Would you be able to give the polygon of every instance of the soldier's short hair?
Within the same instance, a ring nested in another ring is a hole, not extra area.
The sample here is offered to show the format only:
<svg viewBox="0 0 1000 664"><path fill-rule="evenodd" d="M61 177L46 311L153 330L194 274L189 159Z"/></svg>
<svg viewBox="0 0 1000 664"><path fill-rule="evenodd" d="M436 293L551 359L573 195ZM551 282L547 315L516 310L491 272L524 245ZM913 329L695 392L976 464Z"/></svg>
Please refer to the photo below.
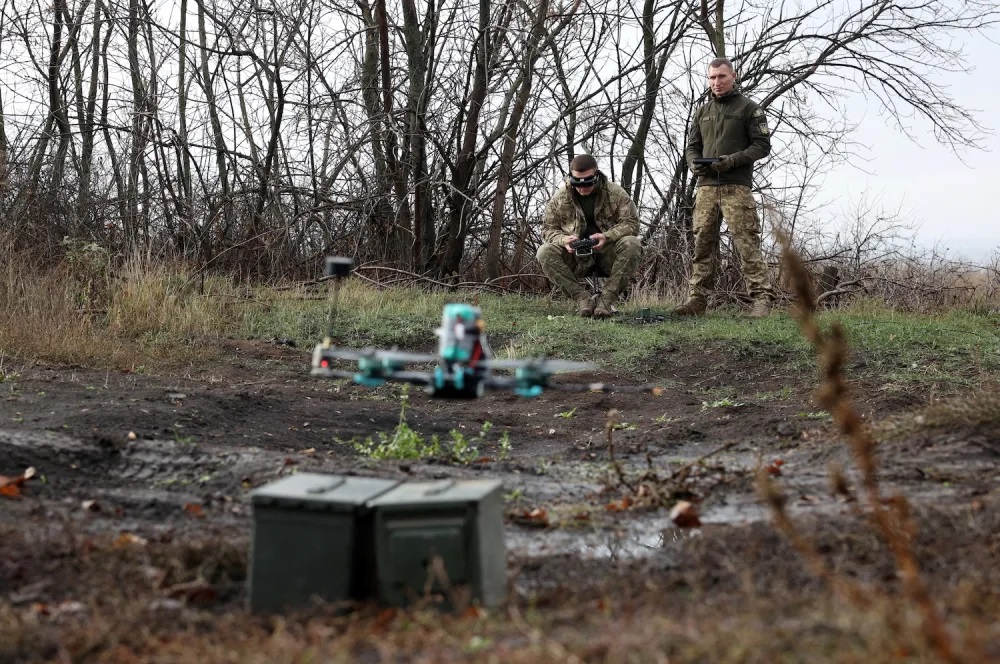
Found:
<svg viewBox="0 0 1000 664"><path fill-rule="evenodd" d="M570 171L583 172L598 168L598 163L594 156L587 154L575 155L570 164Z"/></svg>
<svg viewBox="0 0 1000 664"><path fill-rule="evenodd" d="M709 69L714 68L722 67L723 66L728 67L731 71L735 73L735 69L731 60L727 58L723 57L715 58L709 63Z"/></svg>

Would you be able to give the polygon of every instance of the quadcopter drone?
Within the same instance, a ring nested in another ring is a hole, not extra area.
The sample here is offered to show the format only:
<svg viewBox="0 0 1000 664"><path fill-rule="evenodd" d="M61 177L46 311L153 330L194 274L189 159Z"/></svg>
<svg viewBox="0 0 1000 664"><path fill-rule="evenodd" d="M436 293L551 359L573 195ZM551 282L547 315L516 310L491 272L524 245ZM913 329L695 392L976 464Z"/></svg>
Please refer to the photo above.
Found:
<svg viewBox="0 0 1000 664"><path fill-rule="evenodd" d="M475 399L483 396L486 390L508 390L522 397L536 397L547 389L600 392L621 391L644 391L658 393L660 389L651 386L633 387L613 387L601 383L579 384L551 383L550 378L557 372L593 370L599 368L594 363L542 358L503 360L494 357L485 333L485 324L479 307L461 303L451 303L444 306L440 327L435 332L439 339L437 355L413 353L394 349L353 349L333 345L329 333L326 339L315 347L312 360L312 375L331 378L349 378L359 385L373 387L389 382L400 382L424 386L432 397L455 399ZM327 257L326 274L339 280L351 273L351 258ZM333 368L337 359L356 362L356 369L351 371ZM435 364L432 371L407 370L407 364ZM497 375L493 370L513 370L513 375Z"/></svg>

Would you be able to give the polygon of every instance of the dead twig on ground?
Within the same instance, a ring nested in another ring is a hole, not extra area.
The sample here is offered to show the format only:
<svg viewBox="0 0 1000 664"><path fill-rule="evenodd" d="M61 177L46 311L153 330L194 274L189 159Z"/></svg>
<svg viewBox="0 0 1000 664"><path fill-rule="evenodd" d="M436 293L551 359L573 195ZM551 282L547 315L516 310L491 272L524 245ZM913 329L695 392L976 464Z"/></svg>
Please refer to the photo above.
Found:
<svg viewBox="0 0 1000 664"><path fill-rule="evenodd" d="M610 462L616 473L620 484L625 486L635 495L637 489L629 482L621 465L616 459L614 453L614 447L613 434L617 421L618 411L612 408L608 413L605 430Z"/></svg>

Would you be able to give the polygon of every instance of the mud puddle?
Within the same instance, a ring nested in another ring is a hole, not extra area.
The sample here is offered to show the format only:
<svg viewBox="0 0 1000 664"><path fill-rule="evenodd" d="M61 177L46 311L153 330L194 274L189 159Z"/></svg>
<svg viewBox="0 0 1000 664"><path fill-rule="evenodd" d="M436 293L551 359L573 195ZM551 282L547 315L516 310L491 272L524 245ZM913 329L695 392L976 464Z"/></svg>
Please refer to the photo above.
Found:
<svg viewBox="0 0 1000 664"><path fill-rule="evenodd" d="M354 473L408 479L492 477L503 481L507 509L506 546L509 553L520 559L564 555L593 560L635 560L654 555L669 543L699 536L699 529L680 529L670 519L667 508L644 511L639 509L609 510L609 504L615 500L614 481L607 461L498 462L484 466L393 462L380 465L338 460L318 451L308 455L259 448L158 439L114 440L97 437L83 440L57 432L0 430L0 446L4 448L3 471L18 472L31 465L39 475L24 491L27 500L19 508L81 517L87 530L152 532L199 523L249 530L251 518L250 490L294 472ZM706 483L695 491L703 528L722 525L740 525L769 519L768 510L757 498L752 482L710 485L721 478L748 478L757 460L753 452L729 455L703 479ZM788 498L788 512L793 515L845 513L852 508L829 494L826 475L815 467L815 460L803 453L801 469L792 455L788 466L796 469L791 477L778 478ZM955 497L955 489L945 483L923 485L919 500L944 500ZM533 522L516 517L530 514L539 509L553 518ZM623 472L634 477L643 471L641 464L628 464Z"/></svg>

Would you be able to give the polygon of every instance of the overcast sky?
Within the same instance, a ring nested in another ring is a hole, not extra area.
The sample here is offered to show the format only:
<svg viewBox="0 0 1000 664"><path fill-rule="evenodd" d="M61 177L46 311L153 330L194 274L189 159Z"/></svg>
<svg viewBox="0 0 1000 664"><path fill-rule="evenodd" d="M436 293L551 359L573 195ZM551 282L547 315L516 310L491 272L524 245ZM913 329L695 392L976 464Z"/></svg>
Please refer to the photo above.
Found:
<svg viewBox="0 0 1000 664"><path fill-rule="evenodd" d="M866 193L869 201L878 200L883 210L895 211L918 224L915 239L919 246L948 248L948 257L984 261L1000 250L1000 111L1000 85L998 81L996 63L1000 54L1000 32L999 28L986 36L970 35L966 52L971 69L968 74L952 73L939 75L959 103L967 108L978 110L977 119L992 132L983 142L984 151L966 150L958 155L937 144L926 124L919 124L918 144L903 136L860 96L849 105L865 115L855 137L865 147L869 161L857 167L849 164L840 165L827 177L819 198L830 201L830 214L844 216Z"/></svg>

